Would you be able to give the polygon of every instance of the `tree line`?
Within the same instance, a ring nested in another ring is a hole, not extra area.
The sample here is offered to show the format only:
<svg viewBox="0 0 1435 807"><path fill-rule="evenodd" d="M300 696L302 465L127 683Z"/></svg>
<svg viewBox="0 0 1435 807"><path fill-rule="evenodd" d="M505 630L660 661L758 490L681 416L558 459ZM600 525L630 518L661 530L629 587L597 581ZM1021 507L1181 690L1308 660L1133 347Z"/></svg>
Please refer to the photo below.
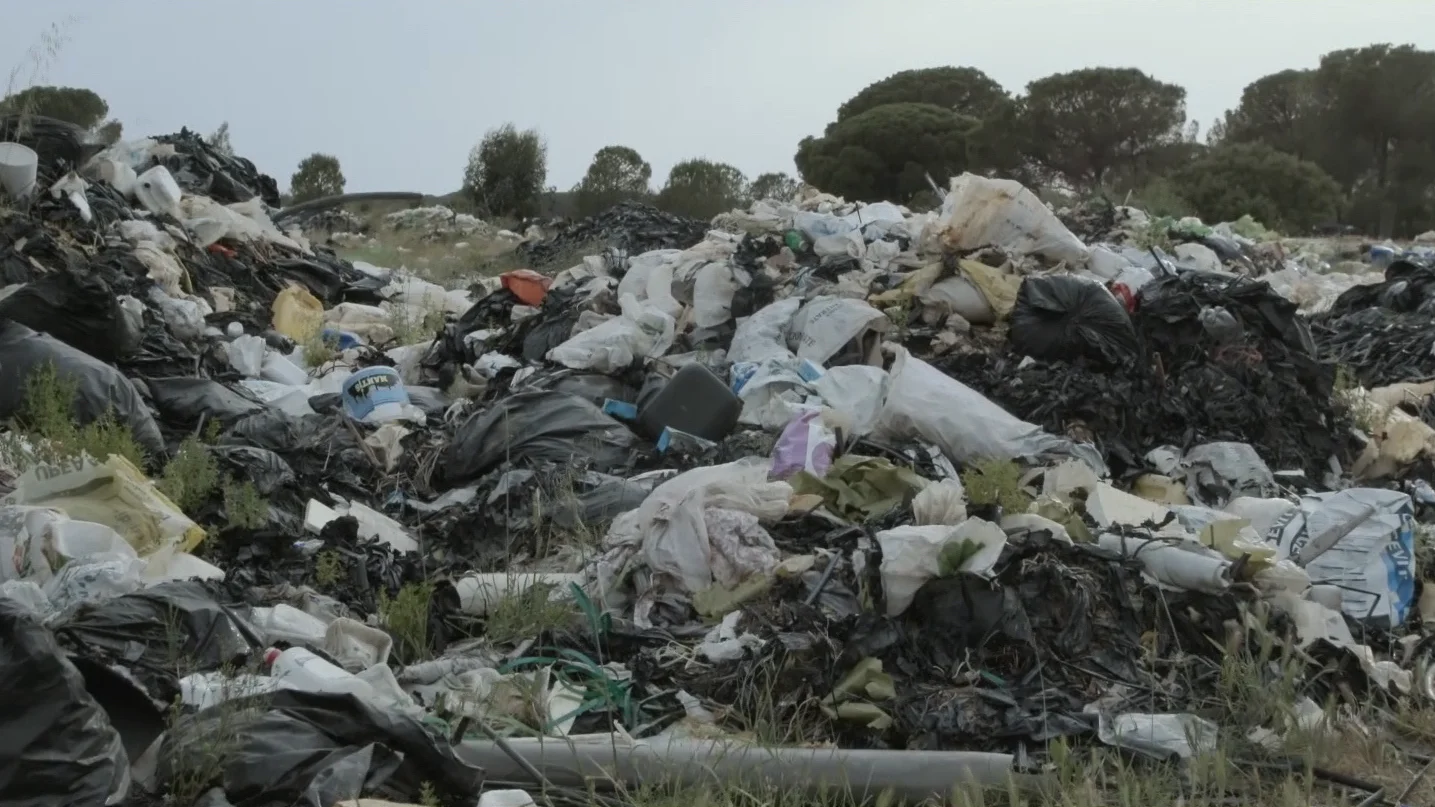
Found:
<svg viewBox="0 0 1435 807"><path fill-rule="evenodd" d="M1315 68L1283 70L1246 85L1238 104L1211 124L1203 140L1198 122L1187 118L1185 89L1134 68L1086 68L1039 78L1014 94L974 66L947 66L899 72L865 87L841 105L821 135L806 137L796 146L797 179L784 173L764 173L751 181L733 165L701 157L677 163L661 187L653 187L651 165L630 145L609 145L597 150L583 178L571 190L572 212L586 216L626 200L644 200L671 211L705 219L754 199L792 195L801 181L852 200L889 200L921 208L937 204L931 183L968 171L1132 203L1158 215L1197 215L1212 222L1250 215L1272 228L1295 234L1335 222L1380 236L1409 236L1435 227L1435 53L1407 45L1378 44L1326 53ZM462 178L462 194L481 215L522 218L550 212L558 189L547 185L547 143L539 131L509 124L488 131L470 153ZM20 108L57 117L118 138L119 130L102 99L87 89L39 87L0 100L0 112ZM290 183L296 201L343 191L344 180L337 157L316 153L302 162Z"/></svg>
<svg viewBox="0 0 1435 807"><path fill-rule="evenodd" d="M1213 222L1249 215L1270 227L1297 234L1335 223L1380 236L1408 236L1435 228L1435 53L1407 45L1380 44L1326 53L1315 68L1286 70L1256 79L1245 88L1237 105L1211 124L1203 140L1198 122L1187 117L1185 89L1134 68L1089 67L1036 79L1015 95L976 67L951 66L901 71L864 88L843 104L821 135L803 138L794 160L802 181L851 200L894 201L921 208L938 203L930 184L967 171L1136 204L1157 215L1196 215ZM750 184L735 166L700 158L677 164L662 189L651 188L651 166L629 145L600 148L574 192L579 213L593 213L625 199L647 199L669 210L705 218L754 198L791 194L798 181L784 174L764 174ZM538 209L547 149L539 132L507 126L489 132L471 156L463 187L479 207L519 214Z"/></svg>

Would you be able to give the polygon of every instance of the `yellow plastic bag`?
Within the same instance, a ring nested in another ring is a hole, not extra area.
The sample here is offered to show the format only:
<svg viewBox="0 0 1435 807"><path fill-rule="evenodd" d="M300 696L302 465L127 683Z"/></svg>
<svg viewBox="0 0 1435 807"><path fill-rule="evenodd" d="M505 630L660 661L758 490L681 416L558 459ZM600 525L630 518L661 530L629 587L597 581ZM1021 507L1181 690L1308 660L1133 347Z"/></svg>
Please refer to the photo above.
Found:
<svg viewBox="0 0 1435 807"><path fill-rule="evenodd" d="M307 290L300 286L290 285L276 296L272 308L274 328L282 334L296 341L303 341L309 338L322 327L324 311L322 303Z"/></svg>
<svg viewBox="0 0 1435 807"><path fill-rule="evenodd" d="M142 558L168 548L189 552L205 538L205 532L154 486L141 470L122 457L112 455L104 464L97 464L88 457L54 464L37 465L18 478L14 491L0 503L52 508L66 513L72 520L108 525L129 543Z"/></svg>

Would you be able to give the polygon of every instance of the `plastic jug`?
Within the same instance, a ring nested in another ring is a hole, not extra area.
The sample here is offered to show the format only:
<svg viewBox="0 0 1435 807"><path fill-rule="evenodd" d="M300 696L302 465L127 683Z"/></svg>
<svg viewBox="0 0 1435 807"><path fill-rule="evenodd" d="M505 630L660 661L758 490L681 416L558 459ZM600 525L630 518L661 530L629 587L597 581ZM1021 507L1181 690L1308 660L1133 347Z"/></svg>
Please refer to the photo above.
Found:
<svg viewBox="0 0 1435 807"><path fill-rule="evenodd" d="M720 441L728 436L736 426L743 407L742 402L724 382L703 365L694 362L683 367L657 392L649 396L640 396L638 430L651 439L657 440L666 429L687 433L706 440Z"/></svg>
<svg viewBox="0 0 1435 807"><path fill-rule="evenodd" d="M271 647L265 654L271 669L271 674L281 688L320 693L348 693L372 700L376 694L369 684L305 648L297 647L281 651Z"/></svg>
<svg viewBox="0 0 1435 807"><path fill-rule="evenodd" d="M296 285L290 285L277 295L272 306L274 329L290 339L302 342L321 329L323 321L323 304L306 289Z"/></svg>

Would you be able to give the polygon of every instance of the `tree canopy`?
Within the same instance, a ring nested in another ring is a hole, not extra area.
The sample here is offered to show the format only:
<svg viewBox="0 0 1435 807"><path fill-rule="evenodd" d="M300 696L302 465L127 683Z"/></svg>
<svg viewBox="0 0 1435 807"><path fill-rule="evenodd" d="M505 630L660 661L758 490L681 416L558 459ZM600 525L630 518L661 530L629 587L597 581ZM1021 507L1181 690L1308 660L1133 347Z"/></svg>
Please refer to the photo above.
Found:
<svg viewBox="0 0 1435 807"><path fill-rule="evenodd" d="M301 161L291 179L291 194L295 203L344 193L346 181L341 170L339 160L334 156L315 152Z"/></svg>
<svg viewBox="0 0 1435 807"><path fill-rule="evenodd" d="M1022 104L1021 123L1023 147L1028 158L1077 188L1098 188L1111 170L1130 166L1157 149L1183 139L1181 130L1185 123L1185 89L1158 80L1134 68L1087 68L1031 81Z"/></svg>
<svg viewBox="0 0 1435 807"><path fill-rule="evenodd" d="M519 130L510 122L489 131L471 151L464 174L463 191L479 209L490 215L507 215L522 218L537 215L540 209L547 175L547 145L536 129Z"/></svg>
<svg viewBox="0 0 1435 807"><path fill-rule="evenodd" d="M985 117L1010 99L1003 87L980 70L970 67L936 67L902 71L869 85L839 107L837 121L845 121L880 106L898 103L917 103L934 105L977 118Z"/></svg>
<svg viewBox="0 0 1435 807"><path fill-rule="evenodd" d="M733 166L700 158L679 162L671 169L667 182L656 198L657 206L671 212L702 219L707 219L743 205L748 195L746 178L740 170Z"/></svg>
<svg viewBox="0 0 1435 807"><path fill-rule="evenodd" d="M829 127L823 138L805 138L800 144L795 160L803 180L828 192L863 201L891 200L903 203L929 187L925 177L929 173L940 182L969 168L967 144L969 135L980 125L980 121L929 103L900 103L878 106Z"/></svg>
<svg viewBox="0 0 1435 807"><path fill-rule="evenodd" d="M626 200L644 198L651 194L649 184L652 173L651 167L634 149L624 146L606 146L596 152L585 175L575 188L577 210L582 215L591 215Z"/></svg>
<svg viewBox="0 0 1435 807"><path fill-rule="evenodd" d="M104 121L109 110L108 105L99 95L89 89L57 86L35 86L10 95L0 102L0 110L8 113L37 115L53 118L75 124L85 129L97 129Z"/></svg>
<svg viewBox="0 0 1435 807"><path fill-rule="evenodd" d="M1262 143L1231 143L1214 147L1174 172L1171 177L1176 191L1193 206L1199 216L1208 221L1231 221L1248 214L1267 225L1288 232L1308 232L1312 227L1335 219L1343 202L1340 185L1317 165Z"/></svg>
<svg viewBox="0 0 1435 807"><path fill-rule="evenodd" d="M797 194L801 187L801 183L784 172L769 172L761 174L754 180L749 188L749 195L755 200L769 199L790 200Z"/></svg>

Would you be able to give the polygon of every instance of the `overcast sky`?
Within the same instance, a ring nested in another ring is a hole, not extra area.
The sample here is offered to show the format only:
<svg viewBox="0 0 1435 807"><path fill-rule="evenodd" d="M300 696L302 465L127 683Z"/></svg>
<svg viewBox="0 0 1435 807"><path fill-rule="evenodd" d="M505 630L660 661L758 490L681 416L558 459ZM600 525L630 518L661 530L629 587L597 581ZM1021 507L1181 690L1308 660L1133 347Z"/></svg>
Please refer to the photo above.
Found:
<svg viewBox="0 0 1435 807"><path fill-rule="evenodd" d="M549 145L549 183L567 189L580 178L595 150L610 143L633 146L652 164L657 185L676 161L697 156L733 163L751 178L764 171L794 171L792 156L801 137L821 132L840 104L866 85L899 70L952 64L976 66L1014 92L1043 75L1088 66L1133 66L1188 89L1188 114L1207 129L1253 79L1284 68L1315 66L1322 52L1388 40L1435 48L1435 3L1403 0L909 0L522 0L1 0L0 52L19 73L17 90L33 83L89 87L105 98L130 137L192 128L207 133L228 120L235 149L286 186L299 159L318 150L339 157L351 191L408 190L442 194L458 188L468 151L487 129L507 121L541 130ZM55 22L69 38L36 81L25 54Z"/></svg>

